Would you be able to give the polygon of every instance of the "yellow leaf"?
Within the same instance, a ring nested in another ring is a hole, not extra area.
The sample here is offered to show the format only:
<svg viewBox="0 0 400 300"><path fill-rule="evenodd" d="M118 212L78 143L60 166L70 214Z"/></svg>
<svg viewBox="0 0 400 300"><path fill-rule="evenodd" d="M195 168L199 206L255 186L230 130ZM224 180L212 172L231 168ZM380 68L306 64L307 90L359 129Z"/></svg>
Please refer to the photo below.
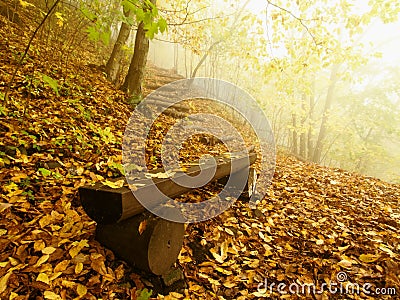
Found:
<svg viewBox="0 0 400 300"><path fill-rule="evenodd" d="M346 250L351 246L349 245L342 247L338 247L338 250L341 252Z"/></svg>
<svg viewBox="0 0 400 300"><path fill-rule="evenodd" d="M64 18L63 18L61 13L60 12L56 12L55 15L58 20L57 19L57 23L60 27L62 26L64 22Z"/></svg>
<svg viewBox="0 0 400 300"><path fill-rule="evenodd" d="M9 193L11 193L17 190L19 190L19 188L17 184L13 182L12 182L8 184L3 186L3 190Z"/></svg>
<svg viewBox="0 0 400 300"><path fill-rule="evenodd" d="M44 293L44 297L45 299L56 300L62 300L62 298L58 295L55 293L51 291L45 291Z"/></svg>
<svg viewBox="0 0 400 300"><path fill-rule="evenodd" d="M54 272L49 278L50 281L52 281L57 278L61 275L62 275L62 272Z"/></svg>
<svg viewBox="0 0 400 300"><path fill-rule="evenodd" d="M385 206L384 209L386 212L392 213L393 211L391 207L389 206Z"/></svg>
<svg viewBox="0 0 400 300"><path fill-rule="evenodd" d="M87 240L81 240L81 241L73 243L74 247L69 250L69 255L70 253L71 258L73 258L77 255L78 255L81 250L85 247L89 247Z"/></svg>
<svg viewBox="0 0 400 300"><path fill-rule="evenodd" d="M234 232L230 229L228 228L224 228L225 232L226 232L230 235L234 236Z"/></svg>
<svg viewBox="0 0 400 300"><path fill-rule="evenodd" d="M41 257L39 259L36 263L35 266L37 267L41 265L46 262L49 258L49 256L50 255L46 254Z"/></svg>
<svg viewBox="0 0 400 300"><path fill-rule="evenodd" d="M37 276L36 281L38 281L43 282L49 285L50 282L47 274L45 273L41 273Z"/></svg>
<svg viewBox="0 0 400 300"><path fill-rule="evenodd" d="M190 285L189 290L192 291L199 291L199 290L203 289L200 285L194 284L192 285Z"/></svg>
<svg viewBox="0 0 400 300"><path fill-rule="evenodd" d="M67 288L74 288L76 284L75 282L67 280L63 280L61 284L63 284L61 285Z"/></svg>
<svg viewBox="0 0 400 300"><path fill-rule="evenodd" d="M60 272L64 271L67 267L70 261L68 260L64 260L62 261L56 265L55 269L54 267L54 272Z"/></svg>
<svg viewBox="0 0 400 300"><path fill-rule="evenodd" d="M16 259L10 256L11 257L8 257L9 260L12 266L16 266L20 263L19 260Z"/></svg>
<svg viewBox="0 0 400 300"><path fill-rule="evenodd" d="M228 288L232 288L238 285L236 284L238 283L232 282L224 282L223 285Z"/></svg>
<svg viewBox="0 0 400 300"><path fill-rule="evenodd" d="M179 299L184 298L184 295L181 294L176 292L172 292L168 295L170 295L174 298L171 299Z"/></svg>
<svg viewBox="0 0 400 300"><path fill-rule="evenodd" d="M49 254L49 255L55 252L56 248L52 247L47 247L43 249L42 248L42 253L45 254Z"/></svg>
<svg viewBox="0 0 400 300"><path fill-rule="evenodd" d="M251 260L248 264L249 267L254 268L252 269L258 268L259 264L259 260L257 259L253 259L255 260Z"/></svg>
<svg viewBox="0 0 400 300"><path fill-rule="evenodd" d="M271 250L267 249L266 248L264 255L265 256L267 257L272 255L273 253Z"/></svg>
<svg viewBox="0 0 400 300"><path fill-rule="evenodd" d="M220 247L220 254L222 259L225 260L228 256L228 249L229 243L227 240L223 242Z"/></svg>
<svg viewBox="0 0 400 300"><path fill-rule="evenodd" d="M43 228L48 225L52 223L53 219L51 215L46 215L40 219L39 222L40 227Z"/></svg>
<svg viewBox="0 0 400 300"><path fill-rule="evenodd" d="M76 264L75 269L75 274L80 274L83 269L83 263L80 262Z"/></svg>
<svg viewBox="0 0 400 300"><path fill-rule="evenodd" d="M361 254L359 257L360 261L367 263L369 263L377 261L379 258L379 256L371 254Z"/></svg>
<svg viewBox="0 0 400 300"><path fill-rule="evenodd" d="M124 180L122 179L118 181L111 181L107 180L103 182L102 183L107 186L114 189L121 188L124 184Z"/></svg>
<svg viewBox="0 0 400 300"><path fill-rule="evenodd" d="M45 248L45 244L43 240L37 240L39 241L35 241L34 246L34 250L37 251L41 251Z"/></svg>
<svg viewBox="0 0 400 300"><path fill-rule="evenodd" d="M389 249L386 245L382 244L380 244L379 249L385 252L391 256L389 257L394 257L397 255L394 252Z"/></svg>
<svg viewBox="0 0 400 300"><path fill-rule="evenodd" d="M84 168L82 166L78 166L80 167L77 167L76 172L77 175L81 176L84 172Z"/></svg>
<svg viewBox="0 0 400 300"><path fill-rule="evenodd" d="M9 272L3 276L0 280L0 294L4 292L6 290L8 281L9 278L12 273L13 272Z"/></svg>
<svg viewBox="0 0 400 300"><path fill-rule="evenodd" d="M13 292L12 291L9 297L9 300L12 300L18 297L19 295L17 293Z"/></svg>
<svg viewBox="0 0 400 300"><path fill-rule="evenodd" d="M0 203L0 212L1 212L8 208L12 206L12 204L6 203Z"/></svg>
<svg viewBox="0 0 400 300"><path fill-rule="evenodd" d="M25 8L29 6L36 7L34 5L30 3L23 0L19 0L21 6Z"/></svg>
<svg viewBox="0 0 400 300"><path fill-rule="evenodd" d="M6 267L6 266L8 263L8 261L3 261L5 262L0 262L0 268L2 268Z"/></svg>
<svg viewBox="0 0 400 300"><path fill-rule="evenodd" d="M150 173L146 173L145 176L147 178L155 178L164 179L172 177L176 172L172 171L166 171L168 172Z"/></svg>
<svg viewBox="0 0 400 300"><path fill-rule="evenodd" d="M253 292L252 295L254 295L256 297L266 297L266 292L260 293L262 292Z"/></svg>
<svg viewBox="0 0 400 300"><path fill-rule="evenodd" d="M82 297L87 294L87 289L84 285L80 284L78 284L77 287L77 292L80 297Z"/></svg>
<svg viewBox="0 0 400 300"><path fill-rule="evenodd" d="M294 250L292 246L290 244L286 243L285 245L285 249L289 250L290 251Z"/></svg>
<svg viewBox="0 0 400 300"><path fill-rule="evenodd" d="M340 266L344 268L351 268L353 262L349 260L345 259L343 259L337 264Z"/></svg>
<svg viewBox="0 0 400 300"><path fill-rule="evenodd" d="M143 220L139 225L138 231L140 235L145 231L147 224L147 220Z"/></svg>
<svg viewBox="0 0 400 300"><path fill-rule="evenodd" d="M223 274L228 275L232 275L232 271L224 269L220 267L216 267L215 270Z"/></svg>
<svg viewBox="0 0 400 300"><path fill-rule="evenodd" d="M262 238L264 242L268 243L272 241L272 238L270 236L266 235L264 235L260 230L259 234L260 238Z"/></svg>
<svg viewBox="0 0 400 300"><path fill-rule="evenodd" d="M224 261L220 255L218 254L214 248L213 248L211 249L210 250L210 251L213 256L217 262L221 263L225 262Z"/></svg>
<svg viewBox="0 0 400 300"><path fill-rule="evenodd" d="M116 276L116 279L119 280L123 278L125 273L124 270L124 266L121 264L114 272Z"/></svg>
<svg viewBox="0 0 400 300"><path fill-rule="evenodd" d="M316 239L316 244L319 245L323 245L324 244L324 240L320 239L318 239L317 241Z"/></svg>
<svg viewBox="0 0 400 300"><path fill-rule="evenodd" d="M187 263L192 262L192 258L189 256L181 256L179 257L178 258L180 263Z"/></svg>
<svg viewBox="0 0 400 300"><path fill-rule="evenodd" d="M209 277L207 278L209 282L213 285L219 286L221 284L216 280L215 280L212 278Z"/></svg>

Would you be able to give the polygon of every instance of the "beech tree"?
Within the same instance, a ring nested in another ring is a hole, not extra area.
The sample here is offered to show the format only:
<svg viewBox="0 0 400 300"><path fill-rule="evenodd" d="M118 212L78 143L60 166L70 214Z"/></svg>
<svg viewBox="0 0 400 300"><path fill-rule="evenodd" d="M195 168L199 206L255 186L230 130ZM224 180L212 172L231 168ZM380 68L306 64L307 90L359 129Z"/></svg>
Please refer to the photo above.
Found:
<svg viewBox="0 0 400 300"><path fill-rule="evenodd" d="M123 18L117 39L114 45L113 50L106 66L106 72L110 81L116 83L120 73L122 59L124 55L123 48L130 36L132 23L136 23L137 26L135 40L133 56L130 62L128 73L125 78L121 89L125 91L129 96L140 96L141 92L141 88L149 47L149 39L152 39L159 32L165 32L167 25L165 19L159 16L156 4L156 0L145 0L141 1L135 0L125 0L122 2L123 8Z"/></svg>
<svg viewBox="0 0 400 300"><path fill-rule="evenodd" d="M154 32L145 32L150 28L154 18L157 13L156 7L155 6L156 0L152 0L144 3L143 12L147 14L147 18L145 17L139 22L137 30L135 40L134 53L132 58L130 64L127 76L125 78L122 88L129 96L141 96L141 87L144 75L144 71L146 64L149 47L149 37L154 37Z"/></svg>
<svg viewBox="0 0 400 300"><path fill-rule="evenodd" d="M125 20L122 21L117 39L114 45L113 50L110 57L107 62L105 71L109 80L115 84L116 84L118 78L122 67L122 63L124 54L123 48L126 44L128 39L131 32L131 27L134 20L130 20L133 12L124 6L123 9Z"/></svg>

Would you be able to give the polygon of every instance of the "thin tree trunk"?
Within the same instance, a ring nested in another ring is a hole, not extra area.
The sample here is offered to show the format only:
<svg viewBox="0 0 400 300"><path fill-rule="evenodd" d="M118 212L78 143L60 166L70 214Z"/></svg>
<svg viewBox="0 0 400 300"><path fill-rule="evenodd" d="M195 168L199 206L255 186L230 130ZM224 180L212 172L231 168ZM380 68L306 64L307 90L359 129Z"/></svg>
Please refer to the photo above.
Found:
<svg viewBox="0 0 400 300"><path fill-rule="evenodd" d="M197 72L203 63L204 63L208 56L215 47L219 44L225 41L228 37L225 37L218 40L211 44L211 45L206 51L202 57L199 62L196 66L191 76L192 81L196 76ZM233 32L235 28L236 23L247 5L250 1L251 0L247 0L240 10L236 16L232 25L230 28L229 34L230 36Z"/></svg>
<svg viewBox="0 0 400 300"><path fill-rule="evenodd" d="M313 128L312 129L313 123L313 113L314 97L312 94L310 97L310 108L309 115L310 123L307 129L308 129L307 140L307 156L308 160L312 160L313 156L313 148L314 150L313 143L313 132L312 134Z"/></svg>
<svg viewBox="0 0 400 300"><path fill-rule="evenodd" d="M329 118L329 111L333 102L334 98L334 91L336 83L338 79L337 76L339 65L334 65L332 69L330 79L330 83L328 88L326 100L324 108L323 113L320 129L313 156L313 162L320 164L322 151L324 146L324 141L326 137L327 133L327 125Z"/></svg>
<svg viewBox="0 0 400 300"><path fill-rule="evenodd" d="M119 72L121 68L121 64L123 55L124 54L123 47L126 43L126 42L129 37L131 29L131 25L124 22L122 22L117 39L114 45L112 53L106 65L105 71L107 75L107 77L111 82L115 84L119 76ZM124 9L124 14L127 19L130 15L131 14L130 10Z"/></svg>
<svg viewBox="0 0 400 300"><path fill-rule="evenodd" d="M298 149L297 132L297 119L295 114L293 112L292 117L292 124L293 128L292 135L292 153L295 153L293 154L298 155Z"/></svg>
<svg viewBox="0 0 400 300"><path fill-rule="evenodd" d="M314 97L315 93L315 77L312 85L312 89L311 94L309 98L309 112L308 116L309 120L308 132L307 141L307 160L312 161L314 151L313 142L313 135L314 113L315 101Z"/></svg>
<svg viewBox="0 0 400 300"><path fill-rule="evenodd" d="M215 47L220 43L223 41L221 40L214 42L208 49L202 57L199 62L196 66L191 75L191 78L195 78L197 73L199 69L205 61L207 58L209 54L213 49Z"/></svg>
<svg viewBox="0 0 400 300"><path fill-rule="evenodd" d="M300 148L299 155L303 158L305 159L307 157L306 154L306 132L305 128L306 128L305 124L307 119L306 110L306 106L305 102L306 100L306 96L304 93L302 96L302 109L304 114L301 120L301 124L300 143Z"/></svg>
<svg viewBox="0 0 400 300"><path fill-rule="evenodd" d="M178 44L175 44L174 47L174 71L177 75L179 72L178 73L179 64L178 66L179 56L179 51Z"/></svg>
<svg viewBox="0 0 400 300"><path fill-rule="evenodd" d="M189 77L188 76L188 72L187 59L187 50L188 49L184 48L184 58L185 74L185 78Z"/></svg>

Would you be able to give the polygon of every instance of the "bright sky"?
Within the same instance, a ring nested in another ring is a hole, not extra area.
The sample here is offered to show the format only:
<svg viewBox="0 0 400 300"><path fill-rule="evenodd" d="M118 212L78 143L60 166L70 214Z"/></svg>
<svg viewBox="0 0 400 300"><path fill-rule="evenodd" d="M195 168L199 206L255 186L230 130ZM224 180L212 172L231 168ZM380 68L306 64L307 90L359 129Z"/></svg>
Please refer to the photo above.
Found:
<svg viewBox="0 0 400 300"><path fill-rule="evenodd" d="M400 21L390 24L382 24L382 22L376 22L370 26L364 39L365 42L373 42L376 47L376 51L382 52L383 56L382 59L384 62L393 64L395 62L400 64Z"/></svg>

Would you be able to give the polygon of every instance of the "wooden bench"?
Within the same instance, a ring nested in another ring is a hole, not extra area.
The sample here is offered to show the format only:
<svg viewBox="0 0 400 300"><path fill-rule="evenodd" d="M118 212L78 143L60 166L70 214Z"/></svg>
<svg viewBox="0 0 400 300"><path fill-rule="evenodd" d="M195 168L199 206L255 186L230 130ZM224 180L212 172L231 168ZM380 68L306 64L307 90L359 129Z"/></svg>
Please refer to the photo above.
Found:
<svg viewBox="0 0 400 300"><path fill-rule="evenodd" d="M96 235L96 240L111 250L133 267L158 275L165 274L175 262L182 247L184 234L184 224L169 221L161 218L147 211L137 199L127 185L115 189L101 183L80 187L79 192L82 206L90 218L97 222ZM254 190L256 177L255 171L252 167L249 174L248 164L252 165L256 160L256 154L252 151L248 155L244 153L235 153L214 157L217 163L215 173L211 181L218 180L224 182L230 177L232 161L235 161L232 174L249 178L245 192L249 197ZM170 178L159 178L159 176L151 176L151 180L163 194L172 199L193 189L176 184L172 179L176 180L185 175L195 176L208 168L207 163L200 168L199 161L188 163L189 166L185 172L177 172ZM143 177L134 182L145 196L149 189L149 178ZM155 209L159 208L160 199L155 199L154 195L148 194L149 206L153 203ZM158 174L165 170L153 170L151 174ZM163 209L173 209L175 208L161 207Z"/></svg>

